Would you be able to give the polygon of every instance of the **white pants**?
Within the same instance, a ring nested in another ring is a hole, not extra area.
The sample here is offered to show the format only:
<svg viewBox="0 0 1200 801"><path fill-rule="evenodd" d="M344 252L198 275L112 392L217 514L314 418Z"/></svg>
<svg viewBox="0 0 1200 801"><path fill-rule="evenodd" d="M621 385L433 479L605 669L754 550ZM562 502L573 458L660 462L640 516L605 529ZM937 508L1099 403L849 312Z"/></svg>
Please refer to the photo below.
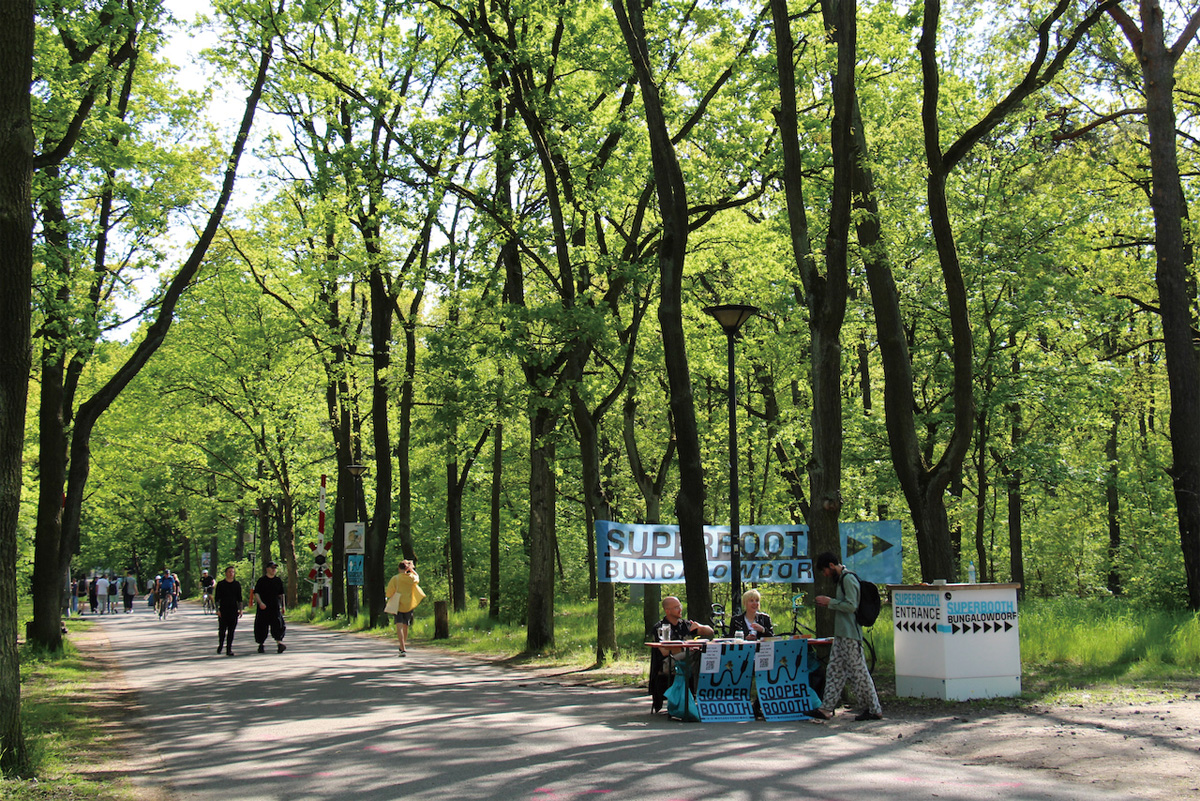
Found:
<svg viewBox="0 0 1200 801"><path fill-rule="evenodd" d="M844 688L848 683L857 701L864 706L866 711L881 715L882 709L864 657L861 641L843 637L835 637L826 669L825 680L824 697L821 709L830 713L834 712Z"/></svg>

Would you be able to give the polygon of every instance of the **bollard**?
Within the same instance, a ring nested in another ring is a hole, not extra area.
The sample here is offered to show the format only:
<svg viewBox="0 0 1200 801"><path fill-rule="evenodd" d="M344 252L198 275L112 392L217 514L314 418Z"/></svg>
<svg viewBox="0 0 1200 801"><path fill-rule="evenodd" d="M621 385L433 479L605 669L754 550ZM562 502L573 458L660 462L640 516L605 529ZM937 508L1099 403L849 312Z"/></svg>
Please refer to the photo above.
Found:
<svg viewBox="0 0 1200 801"><path fill-rule="evenodd" d="M449 639L449 607L447 601L435 601L434 606L435 618L434 639Z"/></svg>

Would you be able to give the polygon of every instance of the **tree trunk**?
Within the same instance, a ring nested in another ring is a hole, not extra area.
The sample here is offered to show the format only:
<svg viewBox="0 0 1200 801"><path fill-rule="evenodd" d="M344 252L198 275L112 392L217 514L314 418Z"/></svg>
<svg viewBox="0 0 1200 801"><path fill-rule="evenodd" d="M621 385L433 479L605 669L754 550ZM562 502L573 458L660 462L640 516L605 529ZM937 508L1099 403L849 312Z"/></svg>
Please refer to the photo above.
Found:
<svg viewBox="0 0 1200 801"><path fill-rule="evenodd" d="M376 260L370 274L371 322L373 379L372 390L372 429L375 454L375 507L365 539L364 550L364 601L372 628L381 623L383 615L386 570L384 564L387 535L391 520L392 474L392 458L389 428L389 385L393 300L386 287L380 265L383 255L376 250L371 257Z"/></svg>
<svg viewBox="0 0 1200 801"><path fill-rule="evenodd" d="M270 544L271 544L271 517L273 510L273 505L270 499L260 498L258 502L258 514L257 518L258 532L258 571L260 575L264 573L266 565L272 560ZM255 581L257 576L252 577Z"/></svg>
<svg viewBox="0 0 1200 801"><path fill-rule="evenodd" d="M221 191L195 246L164 292L157 316L134 351L101 388L78 408L72 433L58 571L56 575L69 568L71 555L78 549L81 513L90 467L91 435L99 419L146 364L163 342L172 323L174 310L183 293L195 277L219 228L234 188L239 163L249 134L271 61L271 46L268 42L260 55L255 81L246 101L242 120L228 157Z"/></svg>
<svg viewBox="0 0 1200 801"><path fill-rule="evenodd" d="M645 503L645 523L654 524L661 522L661 499L674 454L675 439L669 439L655 477L651 477L645 469L636 437L636 398L630 391L623 409L623 439L632 474ZM646 584L643 602L644 630L648 636L660 618L661 588L660 584Z"/></svg>
<svg viewBox="0 0 1200 801"><path fill-rule="evenodd" d="M1106 500L1109 540L1108 552L1109 566L1107 585L1109 592L1116 596L1122 595L1121 568L1121 536L1120 523L1119 468L1118 437L1121 418L1120 412L1114 404L1106 445L1106 459L1108 463L1106 479Z"/></svg>
<svg viewBox="0 0 1200 801"><path fill-rule="evenodd" d="M450 452L447 456L446 468L447 490L447 524L450 555L450 582L452 593L453 607L456 612L466 611L465 571L462 526L463 495L466 483L459 481L457 454L457 423L452 423L447 445Z"/></svg>
<svg viewBox="0 0 1200 801"><path fill-rule="evenodd" d="M690 616L707 623L711 617L711 595L703 533L706 493L698 430L682 320L682 289L688 233L688 212L685 182L666 123L661 97L651 68L641 4L636 0L614 0L613 5L641 91L651 149L654 179L663 231L657 254L661 287L658 313L679 459L679 488L675 501Z"/></svg>
<svg viewBox="0 0 1200 801"><path fill-rule="evenodd" d="M975 549L979 583L987 583L990 579L990 560L985 535L987 504L987 496L990 491L990 482L987 467L987 451L989 440L989 431L985 414L981 413L977 422L977 450L978 456L976 466L976 506Z"/></svg>
<svg viewBox="0 0 1200 801"><path fill-rule="evenodd" d="M30 92L34 43L34 3L29 0L13 0L0 7L0 342L5 343L0 349L0 772L8 776L23 773L28 763L20 716L20 669L17 642L17 578L16 571L26 407L31 364L30 347L30 309L32 278L32 210L31 195L33 140L30 116Z"/></svg>
<svg viewBox="0 0 1200 801"><path fill-rule="evenodd" d="M601 483L600 456L601 447L597 430L603 411L593 414L580 394L577 386L573 386L571 392L571 405L578 437L585 509L587 522L586 535L590 543L594 543L593 525L596 519L611 519L611 509ZM615 626L615 598L614 587L611 582L603 582L598 586L594 585L597 601L597 627L596 664L604 664L610 654L615 657L617 653ZM594 545L589 545L589 552L594 556ZM577 357L575 367L581 366Z"/></svg>
<svg viewBox="0 0 1200 801"><path fill-rule="evenodd" d="M503 458L503 423L497 423L493 436L493 456L490 499L489 573L489 619L499 620L501 599L500 586L500 552L502 476Z"/></svg>
<svg viewBox="0 0 1200 801"><path fill-rule="evenodd" d="M1192 269L1193 252L1188 227L1187 205L1180 182L1173 96L1175 64L1195 32L1195 27L1172 48L1166 47L1162 9L1158 0L1141 0L1142 32L1139 60L1143 73L1152 185L1151 203L1155 224L1156 280L1159 296L1171 406L1170 425L1173 464L1170 471L1177 508L1180 540L1186 576L1188 608L1200 611L1200 360L1193 332L1195 325L1190 306L1196 296L1196 284Z"/></svg>
<svg viewBox="0 0 1200 801"><path fill-rule="evenodd" d="M529 540L530 546L529 590L527 604L527 634L526 651L534 655L554 643L555 574L555 518L556 486L553 467L553 444L551 440L555 432L555 420L536 395L530 402L534 407L530 412Z"/></svg>
<svg viewBox="0 0 1200 801"><path fill-rule="evenodd" d="M803 298L809 310L811 384L813 399L811 416L812 452L808 464L810 508L809 521L810 553L841 553L838 523L841 506L842 439L841 334L848 296L848 238L851 205L850 156L853 150L850 125L855 103L856 3L850 0L834 3L824 0L821 5L827 35L837 46L837 67L832 79L833 116L831 126L833 177L825 255L826 273L822 276L816 268L806 217L802 183L803 167L798 133L793 41L786 0L772 0L781 104L778 119L784 163L784 182L793 253L803 286ZM821 609L817 616L818 632L824 636L832 632L833 614ZM821 589L832 594L832 585Z"/></svg>
<svg viewBox="0 0 1200 801"><path fill-rule="evenodd" d="M415 561L416 557L414 541L412 535L412 488L410 456L411 447L412 415L414 404L414 382L417 359L417 343L415 327L419 305L423 292L417 291L408 319L401 321L405 344L405 368L400 388L399 419L399 435L396 445L397 467L399 490L396 523L397 533L404 558ZM428 226L422 234L425 243L429 242Z"/></svg>

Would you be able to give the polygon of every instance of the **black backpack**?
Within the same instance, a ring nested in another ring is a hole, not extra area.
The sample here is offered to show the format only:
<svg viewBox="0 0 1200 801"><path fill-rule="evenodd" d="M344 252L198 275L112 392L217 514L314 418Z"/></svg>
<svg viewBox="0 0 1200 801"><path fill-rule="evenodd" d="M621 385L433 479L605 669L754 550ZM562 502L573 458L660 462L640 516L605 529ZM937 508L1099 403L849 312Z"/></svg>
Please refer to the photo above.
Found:
<svg viewBox="0 0 1200 801"><path fill-rule="evenodd" d="M855 613L856 622L862 627L871 627L876 621L881 611L882 601L878 588L873 582L864 582L857 574L844 570L839 580L839 585L847 573L855 576L859 581L860 586L859 603Z"/></svg>

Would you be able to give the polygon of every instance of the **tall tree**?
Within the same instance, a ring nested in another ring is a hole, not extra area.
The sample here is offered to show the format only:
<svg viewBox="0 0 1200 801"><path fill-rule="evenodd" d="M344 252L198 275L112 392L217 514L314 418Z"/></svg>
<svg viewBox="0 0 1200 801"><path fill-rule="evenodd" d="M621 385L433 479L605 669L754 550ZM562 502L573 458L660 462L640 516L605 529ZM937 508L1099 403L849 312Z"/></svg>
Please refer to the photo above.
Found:
<svg viewBox="0 0 1200 801"><path fill-rule="evenodd" d="M1188 209L1180 179L1174 97L1176 65L1200 27L1200 8L1190 11L1175 42L1168 46L1162 4L1157 0L1139 1L1140 28L1120 4L1107 9L1125 35L1141 69L1145 94L1151 180L1151 201L1155 230L1156 278L1162 322L1171 405L1170 422L1173 462L1171 470L1187 584L1188 607L1200 611L1200 332L1195 310L1197 282L1192 268L1193 246L1188 230Z"/></svg>
<svg viewBox="0 0 1200 801"><path fill-rule="evenodd" d="M951 332L952 389L949 400L952 429L941 455L934 462L932 448L924 448L917 433L912 361L895 282L885 255L870 250L879 244L877 224L867 218L859 226L860 243L869 254L866 263L885 375L885 413L893 462L913 519L923 579L958 577L944 495L952 480L959 476L974 430L973 345L968 298L946 194L947 178L973 148L1034 93L1048 84L1061 70L1085 34L1102 16L1105 3L1090 11L1061 34L1062 39L1051 54L1051 34L1074 7L1072 0L1061 0L1036 24L1036 46L1019 82L947 148L941 144L940 74L937 47L941 2L931 0L924 5L921 37L918 42L923 86L921 117L927 168L926 193L930 223L942 277ZM873 186L873 178L861 168L856 171L861 186ZM865 138L859 125L854 125L860 155L865 153ZM874 203L872 191L863 193L868 208Z"/></svg>
<svg viewBox="0 0 1200 801"><path fill-rule="evenodd" d="M257 68L245 104L241 121L228 155L221 188L197 241L187 258L167 284L159 303L154 321L147 327L138 345L118 369L78 410L72 432L66 497L63 515L62 544L59 553L58 575L62 575L79 543L81 513L90 465L92 433L99 419L141 370L161 345L169 331L176 305L201 268L206 253L216 235L232 194L241 157L245 149L272 57L272 41L268 38L247 42L248 46L258 51ZM40 639L55 648L61 642L56 611L52 625L34 619ZM35 592L59 592L56 584L49 587L35 586Z"/></svg>
<svg viewBox="0 0 1200 801"><path fill-rule="evenodd" d="M30 105L34 43L34 3L30 0L14 0L0 8L0 340L6 344L0 350L0 773L13 774L25 769L27 757L20 717L20 676L17 643L17 539L21 491L25 416L30 366L30 304L32 273L32 217L31 192L33 145Z"/></svg>
<svg viewBox="0 0 1200 801"><path fill-rule="evenodd" d="M809 233L798 127L793 35L786 0L772 0L780 106L777 117L784 163L783 180L793 255L802 281L796 288L797 300L804 302L809 310L810 353L812 396L812 451L808 463L811 505L809 517L811 553L840 552L838 521L842 503L842 332L849 292L848 240L851 218L851 121L855 104L857 41L857 4L852 0L824 0L821 11L830 41L836 48L836 68L832 76L832 102L831 136L833 176L824 258L825 270L822 275ZM820 613L818 621L822 630L832 630L832 614Z"/></svg>

